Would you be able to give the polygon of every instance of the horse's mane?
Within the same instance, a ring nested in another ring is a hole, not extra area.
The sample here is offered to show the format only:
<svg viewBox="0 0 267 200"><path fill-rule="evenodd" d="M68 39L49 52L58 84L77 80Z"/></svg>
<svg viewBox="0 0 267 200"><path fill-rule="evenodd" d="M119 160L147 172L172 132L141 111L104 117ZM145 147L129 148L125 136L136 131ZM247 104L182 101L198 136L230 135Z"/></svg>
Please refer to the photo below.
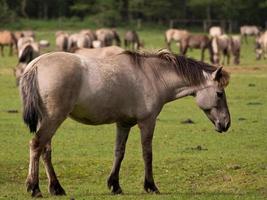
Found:
<svg viewBox="0 0 267 200"><path fill-rule="evenodd" d="M206 79L206 77L203 71L207 73L208 74L210 74L218 69L218 68L212 65L210 65L201 61L198 61L194 59L183 56L176 55L168 51L163 49L155 53L141 52L124 51L122 54L128 55L131 59L133 63L141 67L143 60L144 62L144 58L152 58L150 57L159 58L171 64L171 66L175 67L176 71L178 74L180 76L187 82L191 85L197 86L205 83ZM220 87L225 87L228 85L230 76L229 75L226 71L222 70L222 75L219 79L218 82Z"/></svg>

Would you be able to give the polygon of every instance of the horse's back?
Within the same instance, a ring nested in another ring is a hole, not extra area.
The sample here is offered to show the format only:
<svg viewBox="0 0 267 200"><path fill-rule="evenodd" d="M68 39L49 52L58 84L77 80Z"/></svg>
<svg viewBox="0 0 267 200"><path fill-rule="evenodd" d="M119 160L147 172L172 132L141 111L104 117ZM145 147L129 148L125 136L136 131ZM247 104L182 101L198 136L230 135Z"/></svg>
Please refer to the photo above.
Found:
<svg viewBox="0 0 267 200"><path fill-rule="evenodd" d="M1 31L0 34L0 43L3 44L10 44L14 42L15 37L13 33L9 31Z"/></svg>

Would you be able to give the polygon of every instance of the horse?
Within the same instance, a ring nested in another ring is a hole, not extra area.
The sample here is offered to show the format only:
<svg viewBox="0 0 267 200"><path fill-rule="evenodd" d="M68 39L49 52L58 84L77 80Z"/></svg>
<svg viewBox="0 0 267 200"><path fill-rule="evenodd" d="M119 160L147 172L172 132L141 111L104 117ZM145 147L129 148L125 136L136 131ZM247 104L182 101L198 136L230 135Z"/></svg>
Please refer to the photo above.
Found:
<svg viewBox="0 0 267 200"><path fill-rule="evenodd" d="M132 30L128 31L125 34L124 38L124 42L125 48L128 48L128 46L133 50L139 50L141 46L142 48L143 46L144 45L140 42L139 37L136 31Z"/></svg>
<svg viewBox="0 0 267 200"><path fill-rule="evenodd" d="M88 35L91 41L97 40L97 38L96 34L93 30L89 29L83 29L85 30L81 30L80 33L83 34Z"/></svg>
<svg viewBox="0 0 267 200"><path fill-rule="evenodd" d="M24 37L24 33L21 31L16 31L15 30L14 35L17 41L21 38Z"/></svg>
<svg viewBox="0 0 267 200"><path fill-rule="evenodd" d="M240 32L242 40L242 42L245 38L245 42L248 43L247 36L259 36L260 32L260 29L256 26L252 26L244 25L246 26L241 26L240 28Z"/></svg>
<svg viewBox="0 0 267 200"><path fill-rule="evenodd" d="M21 37L17 42L18 56L19 58L20 56L19 55L20 53L18 52L21 52L23 46L28 43L33 43L34 42L34 38L32 37L24 36L26 37Z"/></svg>
<svg viewBox="0 0 267 200"><path fill-rule="evenodd" d="M190 35L190 36L186 38L181 41L181 54L184 55L188 52L187 51L188 48L192 48L201 49L201 61L204 61L204 58L205 50L208 49L210 54L210 60L212 64L213 62L213 52L212 50L211 41L209 37L205 35Z"/></svg>
<svg viewBox="0 0 267 200"><path fill-rule="evenodd" d="M265 32L260 35L261 36L256 37L256 59L259 60L260 60L263 55L264 60L265 58L266 60L267 54L266 56L267 52L267 31L265 31Z"/></svg>
<svg viewBox="0 0 267 200"><path fill-rule="evenodd" d="M99 58L103 58L119 54L123 52L124 50L123 48L116 46L107 46L109 47L96 48L92 49L84 48L79 48L73 51L73 53L81 55L84 55L86 57Z"/></svg>
<svg viewBox="0 0 267 200"><path fill-rule="evenodd" d="M101 41L101 47L109 46L113 45L113 41L115 40L117 46L120 46L121 45L121 41L119 35L115 29L102 28L97 30L96 29L96 33L95 31L97 38L97 40Z"/></svg>
<svg viewBox="0 0 267 200"><path fill-rule="evenodd" d="M220 68L192 59L181 56L177 56L165 50L155 53L140 53L127 51L120 54L101 59L84 57L85 56L63 52L57 52L45 54L35 59L27 66L20 82L20 88L22 100L24 121L34 135L29 145L30 151L30 159L29 172L26 181L26 187L33 197L41 197L42 193L39 187L39 159L42 155L49 182L49 192L53 195L62 195L66 194L59 181L54 170L51 159L51 140L57 129L68 116L79 122L90 125L96 125L116 123L117 132L113 167L109 176L107 183L113 194L121 194L122 190L119 183L119 174L121 163L123 159L128 135L133 126L138 125L141 135L141 140L145 167L144 186L145 192L160 193L154 181L152 169L152 140L157 117L165 104L186 96L194 96L199 107L213 123L217 132L226 132L230 126L231 121L224 89L229 82L229 74Z"/></svg>
<svg viewBox="0 0 267 200"><path fill-rule="evenodd" d="M68 33L66 33L62 31L57 31L55 35L56 37L56 47L58 51L63 51L67 52L68 50L68 37L69 37Z"/></svg>
<svg viewBox="0 0 267 200"><path fill-rule="evenodd" d="M31 30L26 30L22 31L22 32L25 37L31 37L35 39L35 32Z"/></svg>
<svg viewBox="0 0 267 200"><path fill-rule="evenodd" d="M4 46L9 46L10 48L9 52L9 56L12 56L13 54L13 45L17 50L17 41L15 36L12 32L5 30L4 31L0 31L0 44L1 52L1 56L4 56Z"/></svg>
<svg viewBox="0 0 267 200"><path fill-rule="evenodd" d="M221 27L217 26L214 26L210 27L209 31L209 35L212 37L221 36L223 33L223 31Z"/></svg>
<svg viewBox="0 0 267 200"><path fill-rule="evenodd" d="M227 57L227 64L231 63L230 62L231 46L231 42L230 37L224 34L225 35L217 36L213 37L211 42L213 54L213 63L215 64L219 64L220 62L221 52L223 55L222 65L223 63L224 65L225 57Z"/></svg>
<svg viewBox="0 0 267 200"><path fill-rule="evenodd" d="M171 50L171 42L174 41L178 44L180 44L181 40L186 38L191 34L186 30L172 29L168 29L165 33L165 41L168 49Z"/></svg>
<svg viewBox="0 0 267 200"><path fill-rule="evenodd" d="M92 42L87 34L79 33L75 33L71 35L70 35L68 39L68 51L71 51L72 48L91 48L92 46Z"/></svg>
<svg viewBox="0 0 267 200"><path fill-rule="evenodd" d="M240 59L241 43L241 37L238 35L234 35L230 37L231 52L233 56L233 63L237 65L240 63Z"/></svg>
<svg viewBox="0 0 267 200"><path fill-rule="evenodd" d="M14 75L16 78L16 84L18 87L20 80L20 79L28 63L40 55L40 48L39 43L33 41L23 42L18 50L18 63L14 69ZM23 39L22 37L20 40ZM26 36L25 38L27 38Z"/></svg>

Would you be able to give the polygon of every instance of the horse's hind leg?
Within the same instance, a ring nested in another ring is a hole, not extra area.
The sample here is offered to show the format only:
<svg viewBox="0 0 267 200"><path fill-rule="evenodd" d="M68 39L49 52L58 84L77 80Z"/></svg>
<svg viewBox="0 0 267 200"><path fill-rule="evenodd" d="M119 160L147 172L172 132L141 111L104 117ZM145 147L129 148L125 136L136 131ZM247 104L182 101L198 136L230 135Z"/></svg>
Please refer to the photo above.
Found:
<svg viewBox="0 0 267 200"><path fill-rule="evenodd" d="M122 193L122 190L119 183L119 173L122 160L123 160L127 141L131 126L125 125L118 123L117 124L117 134L116 138L115 153L114 151L115 156L112 169L109 177L107 181L108 188L111 189L112 187L112 193L114 194L118 194Z"/></svg>
<svg viewBox="0 0 267 200"><path fill-rule="evenodd" d="M63 122L65 118L61 120L57 120L61 118L54 118L50 120L43 119L37 132L33 139L30 142L30 160L28 178L27 176L26 183L27 191L30 192L33 197L42 197L42 195L39 186L39 161L40 157L46 146L51 139L59 125Z"/></svg>
<svg viewBox="0 0 267 200"><path fill-rule="evenodd" d="M50 194L55 195L66 195L65 191L64 190L61 186L58 180L52 164L51 159L51 154L52 150L51 143L51 139L45 146L43 150L42 155L43 160L46 172L49 182L48 189Z"/></svg>

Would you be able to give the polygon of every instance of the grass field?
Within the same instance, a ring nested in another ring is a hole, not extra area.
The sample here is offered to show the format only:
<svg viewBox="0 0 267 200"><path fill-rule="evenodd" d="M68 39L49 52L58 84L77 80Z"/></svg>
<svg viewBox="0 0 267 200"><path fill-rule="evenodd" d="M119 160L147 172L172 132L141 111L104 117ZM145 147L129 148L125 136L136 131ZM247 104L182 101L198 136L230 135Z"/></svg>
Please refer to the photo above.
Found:
<svg viewBox="0 0 267 200"><path fill-rule="evenodd" d="M225 69L231 72L231 81L226 91L232 119L232 126L227 134L219 134L215 132L213 126L197 106L191 96L166 105L158 119L153 142L154 151L154 174L156 183L161 191L161 195L146 194L143 190L143 162L141 154L141 148L139 131L135 126L130 135L127 146L126 155L122 165L120 176L121 185L124 191L124 195L112 196L106 186L106 180L112 165L115 125L91 126L82 125L69 119L64 122L53 139L53 156L54 166L62 185L67 193L67 197L51 197L47 191L47 181L42 163L40 167L40 186L45 198L58 199L197 199L267 199L267 193L267 65L267 61L256 61L253 49L253 43L251 39L248 45L242 45L241 66L225 66ZM0 199L29 199L30 195L26 191L24 183L27 175L28 161L28 142L32 136L26 128L22 121L20 100L12 70L17 61L17 57L5 57L0 59L0 182ZM163 31L143 29L140 33L141 38L145 41L146 48L157 49L164 47ZM48 31L38 31L37 38L49 39L54 49L54 32ZM199 51L194 50L188 53L190 57L200 58ZM191 118L195 124L182 124L181 121ZM121 35L125 30L120 30Z"/></svg>

